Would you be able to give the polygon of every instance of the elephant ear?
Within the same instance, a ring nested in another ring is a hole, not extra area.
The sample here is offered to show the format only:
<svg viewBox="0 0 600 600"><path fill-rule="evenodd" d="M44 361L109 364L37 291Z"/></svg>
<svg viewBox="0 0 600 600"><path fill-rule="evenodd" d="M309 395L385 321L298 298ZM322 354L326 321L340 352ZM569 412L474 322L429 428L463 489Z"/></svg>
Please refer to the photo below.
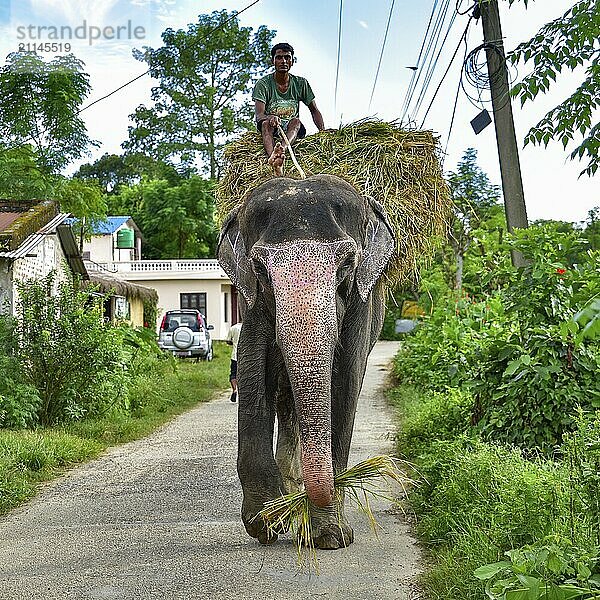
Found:
<svg viewBox="0 0 600 600"><path fill-rule="evenodd" d="M382 274L395 249L395 239L393 230L380 203L371 197L367 197L367 217L366 228L361 258L358 263L356 271L356 283L361 299L365 302L375 284Z"/></svg>
<svg viewBox="0 0 600 600"><path fill-rule="evenodd" d="M239 226L238 216L239 206L230 213L223 224L219 238L217 254L220 265L241 293L249 307L253 307L257 294L257 281L250 262Z"/></svg>

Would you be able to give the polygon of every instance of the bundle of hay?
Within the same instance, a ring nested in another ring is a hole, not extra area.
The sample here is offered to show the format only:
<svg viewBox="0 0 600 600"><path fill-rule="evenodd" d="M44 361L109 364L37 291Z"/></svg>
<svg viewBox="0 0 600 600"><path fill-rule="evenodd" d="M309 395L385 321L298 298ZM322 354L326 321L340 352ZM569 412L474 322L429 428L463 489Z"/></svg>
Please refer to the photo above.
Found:
<svg viewBox="0 0 600 600"><path fill-rule="evenodd" d="M396 231L397 249L386 273L390 284L394 285L413 276L417 271L418 263L432 252L436 239L445 234L447 217L451 207L449 191L443 178L440 164L438 139L429 131L404 131L398 124L365 119L337 130L323 131L299 141L293 147L299 163L308 176L318 174L332 174L347 180L362 194L372 196L382 203ZM242 202L247 193L273 176L273 170L267 163L260 135L256 133L248 133L226 147L224 155L227 163L226 173L217 186L217 218L222 221L228 212ZM286 176L295 178L299 176L288 156L286 160Z"/></svg>

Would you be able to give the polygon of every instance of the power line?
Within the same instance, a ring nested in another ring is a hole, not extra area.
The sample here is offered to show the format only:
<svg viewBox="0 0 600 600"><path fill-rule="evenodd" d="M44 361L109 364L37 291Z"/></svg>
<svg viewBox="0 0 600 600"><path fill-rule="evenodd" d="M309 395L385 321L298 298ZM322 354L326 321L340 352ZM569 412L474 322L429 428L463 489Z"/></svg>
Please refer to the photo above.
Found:
<svg viewBox="0 0 600 600"><path fill-rule="evenodd" d="M340 0L339 16L338 29L338 42L337 55L336 76L335 80L334 103L334 117L337 116L337 101L338 83L340 62L341 50L342 21L343 4L343 0Z"/></svg>
<svg viewBox="0 0 600 600"><path fill-rule="evenodd" d="M425 80L415 106L414 111L415 118L418 113L425 98L434 75L440 57L453 26L456 18L456 12L453 13L446 31L445 35L437 53L434 58L432 53L432 61L430 61L430 66L427 72Z"/></svg>
<svg viewBox="0 0 600 600"><path fill-rule="evenodd" d="M151 68L123 84L102 97L95 100L89 104L83 107L74 113L73 117L77 116L103 100L113 95L151 72ZM229 22L256 4L261 0L254 0L253 2L241 10L233 13L230 17L206 33L206 38L223 27ZM36 141L34 136L29 137L6 150L12 150L23 146L31 141ZM67 121L69 119L64 119L58 121L54 127L58 127ZM40 131L40 136L53 128L49 127Z"/></svg>
<svg viewBox="0 0 600 600"><path fill-rule="evenodd" d="M369 111L371 106L371 105L378 78L379 73L382 60L387 39L390 24L394 8L395 0L392 0L389 13L385 32L380 55L373 85L369 102Z"/></svg>
<svg viewBox="0 0 600 600"><path fill-rule="evenodd" d="M455 59L461 44L466 37L469 28L472 21L472 17L470 17L468 21L464 31L454 52L450 61L436 89L421 123L421 129L424 125L425 121L434 102L440 89L442 84L450 69Z"/></svg>
<svg viewBox="0 0 600 600"><path fill-rule="evenodd" d="M423 60L419 67L413 86L405 101L405 108L402 119L403 121L410 107L415 92L422 75L425 74L425 81L422 85L422 89L425 84L427 79L435 68L434 58L439 42L443 25L446 19L446 15L450 4L450 0L443 0L443 4L440 5L429 39L427 41L427 45L423 54Z"/></svg>
<svg viewBox="0 0 600 600"><path fill-rule="evenodd" d="M421 59L427 38L430 30L438 0L434 0L430 16L427 27L419 53L409 84L403 105L401 121L403 121L408 108L408 99L411 94L414 85L416 85L415 79L421 63Z"/></svg>
<svg viewBox="0 0 600 600"><path fill-rule="evenodd" d="M451 120L444 152L442 156L442 164L445 159L447 152L455 119L456 112L460 91L462 84L462 69L461 74L457 88L453 109ZM463 57L463 67L467 56L468 49L468 45L467 41L468 33L463 37L465 46L464 56Z"/></svg>

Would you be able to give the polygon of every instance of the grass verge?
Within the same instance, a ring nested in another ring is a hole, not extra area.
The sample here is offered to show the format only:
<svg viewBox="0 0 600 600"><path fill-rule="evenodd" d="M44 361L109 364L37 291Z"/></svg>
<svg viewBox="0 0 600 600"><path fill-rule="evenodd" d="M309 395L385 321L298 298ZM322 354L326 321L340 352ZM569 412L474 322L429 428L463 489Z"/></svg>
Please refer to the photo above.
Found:
<svg viewBox="0 0 600 600"><path fill-rule="evenodd" d="M130 392L132 410L127 413L120 411L113 411L100 418L90 418L61 427L39 428L33 431L20 431L0 429L0 515L5 513L31 498L36 492L41 482L57 477L70 467L95 457L108 447L144 437L171 419L199 403L210 400L215 394L228 386L230 351L226 344L215 342L214 361L195 363L188 361L179 361L177 370L158 368L137 379L136 388Z"/></svg>
<svg viewBox="0 0 600 600"><path fill-rule="evenodd" d="M417 517L417 533L431 556L430 568L420 580L427 598L434 600L483 600L487 598L484 581L476 578L473 572L484 565L507 560L507 552L516 551L537 557L532 565L517 565L514 570L555 586L578 576L582 585L593 585L586 579L599 570L600 541L597 502L600 477L596 477L600 456L600 414L582 419L580 426L556 453L556 458L528 455L510 446L482 441L470 421L471 396L469 391L454 388L443 392L424 391L407 385L402 385L390 391L390 399L399 412L398 451L415 465L423 481L410 493L410 501ZM578 553L590 557L589 575L584 569L577 570L581 560L570 558ZM493 598L539 598L543 596L513 596L499 594Z"/></svg>

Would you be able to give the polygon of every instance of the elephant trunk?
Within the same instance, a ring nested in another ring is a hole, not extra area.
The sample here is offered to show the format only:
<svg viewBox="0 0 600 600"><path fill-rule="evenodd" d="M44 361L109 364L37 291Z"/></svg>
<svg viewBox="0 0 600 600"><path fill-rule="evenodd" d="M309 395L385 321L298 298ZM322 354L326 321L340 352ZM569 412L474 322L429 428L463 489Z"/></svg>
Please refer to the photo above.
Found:
<svg viewBox="0 0 600 600"><path fill-rule="evenodd" d="M299 424L302 470L304 483L309 499L319 507L331 506L334 494L334 477L332 455L331 412L331 382L334 352L337 339L337 320L335 296L336 270L334 256L327 256L322 247L315 247L309 242L294 244L294 252L278 252L268 267L272 280L275 299L277 342L281 349L287 367L294 398Z"/></svg>

